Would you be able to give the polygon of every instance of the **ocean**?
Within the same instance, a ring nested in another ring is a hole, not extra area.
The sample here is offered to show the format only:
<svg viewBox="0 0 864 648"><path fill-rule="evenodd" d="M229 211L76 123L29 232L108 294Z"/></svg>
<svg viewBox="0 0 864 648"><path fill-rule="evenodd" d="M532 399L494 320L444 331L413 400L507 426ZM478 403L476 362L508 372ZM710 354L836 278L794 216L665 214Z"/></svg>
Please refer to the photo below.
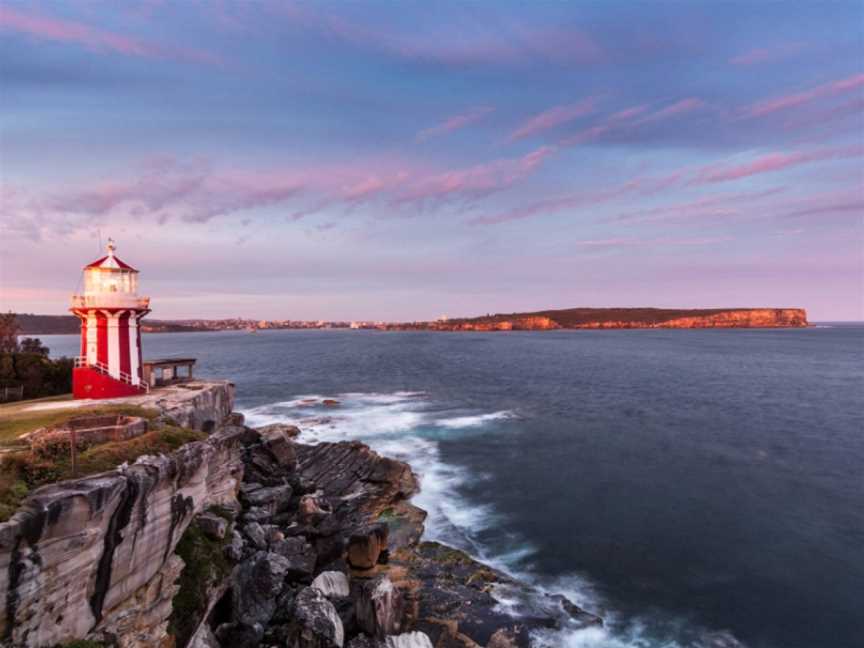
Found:
<svg viewBox="0 0 864 648"><path fill-rule="evenodd" d="M536 637L537 646L576 648L730 648L853 648L864 643L864 325L825 325L791 330L646 330L460 333L348 331L266 331L144 335L144 357L196 356L199 376L229 378L237 384L237 406L251 426L283 421L300 424L305 441L361 439L382 453L409 461L421 479L422 492L414 501L429 512L426 537L452 544L545 590L561 592L607 621L604 629L567 630ZM41 336L55 356L76 354L76 336ZM339 407L308 406L304 399L337 398Z"/></svg>

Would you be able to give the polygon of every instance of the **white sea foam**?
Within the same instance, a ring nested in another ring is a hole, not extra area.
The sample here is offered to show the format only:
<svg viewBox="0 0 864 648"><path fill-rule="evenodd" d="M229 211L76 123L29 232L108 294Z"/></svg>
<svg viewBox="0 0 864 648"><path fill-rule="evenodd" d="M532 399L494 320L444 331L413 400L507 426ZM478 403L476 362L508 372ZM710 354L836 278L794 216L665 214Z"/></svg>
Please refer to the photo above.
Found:
<svg viewBox="0 0 864 648"><path fill-rule="evenodd" d="M371 393L353 392L324 395L317 394L299 395L288 400L244 410L248 425L255 427L275 423L291 423L301 427L303 442L361 440L380 453L409 463L420 479L421 491L414 498L413 503L427 511L424 539L442 542L466 551L477 559L536 588L534 596L500 586L493 591L499 610L514 617L530 616L532 612L556 604L548 595L561 594L580 607L604 617L605 627L573 628L539 631L532 635L532 644L537 648L684 648L673 640L659 640L646 630L649 624L641 619L621 620L605 603L590 580L574 574L551 580L539 578L529 567L536 550L524 537L511 537L497 543L494 550L481 541L483 534L499 526L500 518L491 506L470 501L461 495L462 488L478 479L477 475L442 460L438 443L443 429L449 434L481 434L485 425L518 417L513 411L474 413L435 410L424 392L399 391L391 393ZM688 644L689 648L741 646L736 643L706 643ZM324 399L338 400L338 406L325 405Z"/></svg>
<svg viewBox="0 0 864 648"><path fill-rule="evenodd" d="M436 421L436 425L447 428L456 429L478 427L488 423L492 421L516 418L515 412L507 411L498 411L493 413L463 416L440 419Z"/></svg>

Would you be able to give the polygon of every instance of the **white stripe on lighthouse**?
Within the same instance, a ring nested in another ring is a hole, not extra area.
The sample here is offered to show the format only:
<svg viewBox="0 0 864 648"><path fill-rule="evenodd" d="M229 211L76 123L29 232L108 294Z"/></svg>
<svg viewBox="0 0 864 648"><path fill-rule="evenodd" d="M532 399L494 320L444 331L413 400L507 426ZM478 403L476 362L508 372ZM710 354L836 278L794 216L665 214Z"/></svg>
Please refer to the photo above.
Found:
<svg viewBox="0 0 864 648"><path fill-rule="evenodd" d="M130 373L133 385L139 385L139 380L138 368L139 357L137 337L137 330L138 324L137 313L131 310L128 322L129 345L130 361Z"/></svg>
<svg viewBox="0 0 864 648"><path fill-rule="evenodd" d="M120 353L119 330L119 313L107 313L108 341L108 365L109 375L117 379L120 379Z"/></svg>
<svg viewBox="0 0 864 648"><path fill-rule="evenodd" d="M98 356L98 328L96 311L90 310L87 314L86 347L86 364L93 365L97 362Z"/></svg>

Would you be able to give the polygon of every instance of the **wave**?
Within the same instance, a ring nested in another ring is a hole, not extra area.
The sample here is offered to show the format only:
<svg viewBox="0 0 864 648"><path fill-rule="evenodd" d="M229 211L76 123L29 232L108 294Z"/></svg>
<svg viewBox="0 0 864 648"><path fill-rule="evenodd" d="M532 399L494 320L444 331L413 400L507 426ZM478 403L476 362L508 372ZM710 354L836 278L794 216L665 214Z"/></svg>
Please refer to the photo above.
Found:
<svg viewBox="0 0 864 648"><path fill-rule="evenodd" d="M436 424L441 427L455 429L478 427L493 421L517 418L514 412L508 411L501 411L486 414L453 417L438 420Z"/></svg>
<svg viewBox="0 0 864 648"><path fill-rule="evenodd" d="M420 479L421 489L412 501L427 512L423 539L441 542L467 552L475 558L535 588L536 596L531 600L504 587L497 587L492 592L501 611L514 617L530 616L531 610L550 605L548 594L562 594L578 606L603 617L606 625L602 627L543 630L532 635L532 644L537 648L743 648L729 633L713 633L691 627L688 635L702 638L680 644L667 627L684 623L673 619L620 619L608 606L593 582L577 573L547 580L532 571L531 561L538 551L527 539L516 534L502 538L499 514L489 505L472 501L462 495L464 488L483 477L442 459L439 445L442 435L492 433L497 423L518 418L518 414L509 410L483 413L441 408L425 392L399 391L390 393L349 392L329 395L316 394L298 395L287 400L243 410L248 426L257 427L273 423L290 423L302 428L301 440L308 442L362 441L381 454L409 463ZM497 539L495 548L483 541L492 531Z"/></svg>

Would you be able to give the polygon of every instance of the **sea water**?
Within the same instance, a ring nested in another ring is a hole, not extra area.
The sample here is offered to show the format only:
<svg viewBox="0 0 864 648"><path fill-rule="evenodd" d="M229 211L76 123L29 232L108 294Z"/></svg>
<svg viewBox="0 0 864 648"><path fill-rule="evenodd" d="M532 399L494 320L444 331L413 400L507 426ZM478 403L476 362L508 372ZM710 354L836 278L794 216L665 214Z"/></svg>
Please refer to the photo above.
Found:
<svg viewBox="0 0 864 648"><path fill-rule="evenodd" d="M299 424L305 441L361 439L380 452L412 463L423 487L415 502L429 512L426 537L456 546L547 591L561 592L607 621L604 628L536 635L537 646L632 648L664 647L851 648L864 643L864 326L826 326L790 330L641 330L514 333L448 333L349 331L271 331L144 335L145 357L196 356L198 375L229 378L237 384L237 405L252 426L285 421ZM54 355L76 354L75 336L42 336ZM518 616L520 603L499 592L500 607ZM323 397L340 401L335 408L319 404Z"/></svg>

